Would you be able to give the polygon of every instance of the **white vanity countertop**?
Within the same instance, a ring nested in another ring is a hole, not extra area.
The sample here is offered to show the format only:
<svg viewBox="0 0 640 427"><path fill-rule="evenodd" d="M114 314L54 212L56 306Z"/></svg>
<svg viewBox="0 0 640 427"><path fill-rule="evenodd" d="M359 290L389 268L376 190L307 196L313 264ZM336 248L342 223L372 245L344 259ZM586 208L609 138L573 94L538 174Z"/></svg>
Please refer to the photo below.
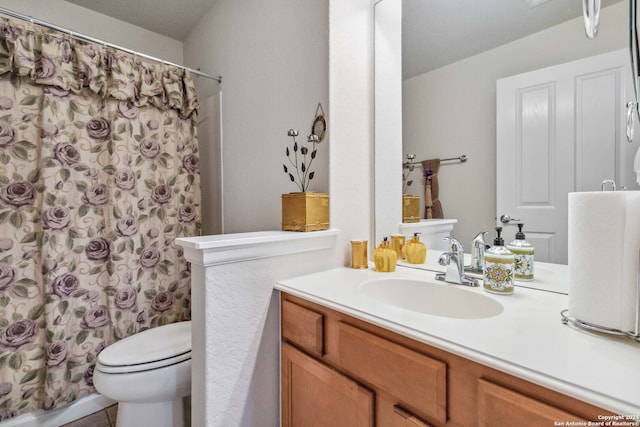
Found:
<svg viewBox="0 0 640 427"><path fill-rule="evenodd" d="M504 308L502 314L482 319L460 319L435 316L399 308L365 296L359 290L362 283L376 279L401 278L433 281L435 272L411 268L398 267L394 273L380 273L371 268L360 270L348 268L339 268L279 282L275 288L396 332L406 336L494 368L622 415L640 416L640 344L628 338L608 336L578 330L562 323L560 314L568 305L568 295L517 286L513 295L503 296L486 293L482 289L442 283L442 286L455 286L464 291L481 293L500 302ZM563 278L566 287L566 267L540 263L539 281L543 286L552 286L553 277Z"/></svg>

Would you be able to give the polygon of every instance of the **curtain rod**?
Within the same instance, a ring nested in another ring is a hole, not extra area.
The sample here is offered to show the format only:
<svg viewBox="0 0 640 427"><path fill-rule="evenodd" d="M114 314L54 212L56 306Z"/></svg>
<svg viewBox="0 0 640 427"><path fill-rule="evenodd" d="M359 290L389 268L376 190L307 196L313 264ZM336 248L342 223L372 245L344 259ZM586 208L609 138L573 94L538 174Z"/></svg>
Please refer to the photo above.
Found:
<svg viewBox="0 0 640 427"><path fill-rule="evenodd" d="M33 17L16 12L0 7L0 13L25 21L33 23L55 30L68 34L75 38L81 39L113 48L153 61L172 66L182 69L196 75L215 80L221 83L223 77L219 76L212 76L197 70L177 64L155 57L120 46L80 33L71 30L57 25L34 18Z"/></svg>

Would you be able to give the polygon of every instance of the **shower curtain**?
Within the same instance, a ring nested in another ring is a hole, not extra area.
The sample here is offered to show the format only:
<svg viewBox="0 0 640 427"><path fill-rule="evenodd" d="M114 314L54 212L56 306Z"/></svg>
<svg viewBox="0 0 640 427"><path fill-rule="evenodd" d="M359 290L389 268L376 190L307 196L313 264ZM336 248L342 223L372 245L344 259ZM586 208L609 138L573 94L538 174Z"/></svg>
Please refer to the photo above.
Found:
<svg viewBox="0 0 640 427"><path fill-rule="evenodd" d="M97 44L81 41L62 33L25 22L0 17L0 420L37 409L57 408L93 390L92 376L98 353L114 341L149 328L190 318L190 269L173 239L200 234L200 188L198 146L195 125L197 102L193 83L183 70L161 64L140 61L137 57Z"/></svg>

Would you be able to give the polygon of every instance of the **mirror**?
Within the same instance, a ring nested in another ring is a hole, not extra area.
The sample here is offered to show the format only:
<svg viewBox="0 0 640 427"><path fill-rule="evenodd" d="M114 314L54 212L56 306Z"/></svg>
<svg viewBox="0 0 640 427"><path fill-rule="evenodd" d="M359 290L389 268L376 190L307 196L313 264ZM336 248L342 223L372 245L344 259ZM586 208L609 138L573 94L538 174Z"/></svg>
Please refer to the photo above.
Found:
<svg viewBox="0 0 640 427"><path fill-rule="evenodd" d="M630 17L630 41L631 61L634 96L632 100L627 103L627 128L626 130L628 142L632 143L634 136L634 124L636 117L640 119L640 110L638 106L640 92L640 88L638 86L640 75L639 63L640 59L640 53L638 43L638 19L637 0L630 0L630 7L629 11Z"/></svg>
<svg viewBox="0 0 640 427"><path fill-rule="evenodd" d="M453 234L466 248L479 230L493 230L496 222L496 154L496 80L507 77L607 52L628 48L628 4L622 1L603 1L597 37L593 40L586 39L581 3L569 0L550 0L546 2L522 0L497 0L471 3L462 1L402 0L402 123L401 132L383 142L387 151L390 143L403 144L394 154L396 161L376 162L376 223L387 214L388 208L394 201L386 188L379 189L378 184L390 176L399 181L394 198L398 201L402 175L392 169L403 161L405 154L416 154L418 161L434 158L453 158L467 154L469 161L443 163L439 171L440 195L445 217L458 219ZM563 18L546 26L534 27L545 8L552 8L556 17L566 12ZM413 173L414 183L408 194L419 194L424 191L419 174ZM490 22L484 33L465 32L465 27L480 31L482 22ZM509 226L505 233L505 241L513 239L516 227ZM513 14L513 8L520 9L525 19L518 22ZM376 116L376 151L380 143L378 139L380 125ZM380 109L378 91L376 86L376 111ZM385 24L376 21L376 32ZM526 3L541 3L531 9ZM382 0L376 7L384 3L396 0ZM387 79L385 85L394 84ZM379 47L376 41L376 58ZM383 79L376 74L376 81Z"/></svg>
<svg viewBox="0 0 640 427"><path fill-rule="evenodd" d="M316 110L316 114L311 126L310 132L318 137L318 143L323 142L326 136L327 126L325 115L324 111L320 102Z"/></svg>

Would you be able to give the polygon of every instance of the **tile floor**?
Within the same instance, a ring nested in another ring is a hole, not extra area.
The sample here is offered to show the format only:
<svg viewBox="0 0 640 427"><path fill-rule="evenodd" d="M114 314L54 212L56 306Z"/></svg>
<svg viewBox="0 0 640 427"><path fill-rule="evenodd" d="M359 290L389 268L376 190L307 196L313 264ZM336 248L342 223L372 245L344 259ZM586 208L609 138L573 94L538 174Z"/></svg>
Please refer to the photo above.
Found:
<svg viewBox="0 0 640 427"><path fill-rule="evenodd" d="M107 408L62 426L60 427L116 427L117 403ZM191 426L191 401L190 396L185 398L185 426Z"/></svg>
<svg viewBox="0 0 640 427"><path fill-rule="evenodd" d="M116 427L117 404L116 404L109 407L80 419L64 425L62 427Z"/></svg>

